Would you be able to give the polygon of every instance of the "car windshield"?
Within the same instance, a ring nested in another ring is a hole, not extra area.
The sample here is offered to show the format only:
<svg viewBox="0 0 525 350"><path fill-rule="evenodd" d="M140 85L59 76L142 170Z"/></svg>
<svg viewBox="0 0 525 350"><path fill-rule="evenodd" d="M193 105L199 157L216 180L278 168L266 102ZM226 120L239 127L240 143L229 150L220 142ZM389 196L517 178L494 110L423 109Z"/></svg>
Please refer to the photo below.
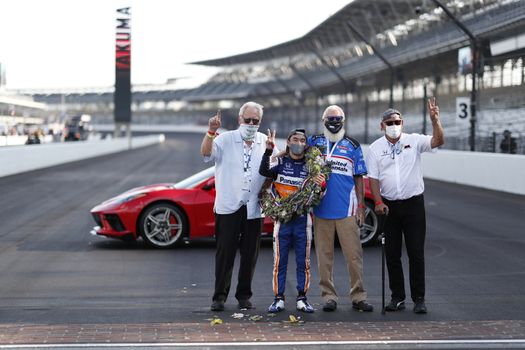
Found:
<svg viewBox="0 0 525 350"><path fill-rule="evenodd" d="M192 188L206 179L214 175L214 171L215 167L210 167L187 178L173 185L173 188L180 189L187 189Z"/></svg>

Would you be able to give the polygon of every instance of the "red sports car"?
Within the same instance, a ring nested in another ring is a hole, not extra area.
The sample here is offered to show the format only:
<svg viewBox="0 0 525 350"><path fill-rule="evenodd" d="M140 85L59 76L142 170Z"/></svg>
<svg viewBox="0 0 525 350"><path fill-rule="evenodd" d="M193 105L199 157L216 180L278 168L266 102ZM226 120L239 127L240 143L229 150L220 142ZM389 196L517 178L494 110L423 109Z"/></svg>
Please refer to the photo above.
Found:
<svg viewBox="0 0 525 350"><path fill-rule="evenodd" d="M113 238L130 239L136 240L140 235L150 246L158 248L168 248L184 240L214 236L214 218L213 209L215 193L214 167L210 167L175 184L169 183L149 185L132 189L106 201L94 207L91 211L92 216L97 224L90 233ZM370 192L367 179L365 179L366 192L365 196L367 205L365 223L361 228L361 241L364 246L376 242L378 235L378 218L373 210L374 202ZM264 219L263 234L271 235L273 227L271 219Z"/></svg>

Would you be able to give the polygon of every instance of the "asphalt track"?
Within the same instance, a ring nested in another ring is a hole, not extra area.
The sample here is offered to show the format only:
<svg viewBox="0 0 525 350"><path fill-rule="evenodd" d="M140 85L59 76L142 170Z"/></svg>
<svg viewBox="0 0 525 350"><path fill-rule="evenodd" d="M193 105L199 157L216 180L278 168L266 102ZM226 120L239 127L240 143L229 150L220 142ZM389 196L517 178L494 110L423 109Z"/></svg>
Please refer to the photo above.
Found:
<svg viewBox="0 0 525 350"><path fill-rule="evenodd" d="M139 324L171 322L206 322L214 315L209 310L213 289L214 241L198 241L175 249L161 251L147 248L142 242L131 243L90 236L89 231L94 224L88 210L105 199L134 187L150 183L176 182L208 166L202 162L199 153L200 135L171 134L164 144L78 162L0 179L1 199L0 224L0 324ZM411 301L404 312L381 314L381 251L379 246L366 248L364 255L365 284L368 291L368 299L377 309L372 313L352 312L348 292L348 283L342 254L337 250L334 274L340 297L338 312L329 313L322 312L315 257L312 253L313 276L309 299L317 310L314 314L301 316L307 322L396 322L426 321L431 322L524 320L525 304L525 237L524 233L525 197L469 187L427 180L425 194L428 226L426 252L427 296L428 315L416 315L411 312ZM272 254L271 243L267 242L262 245L254 282L254 313L263 315L273 296L271 286ZM289 300L293 300L295 291L294 260L291 254L287 287ZM230 297L221 316L226 319L237 310L235 300ZM290 314L298 314L290 301L285 312L275 317L275 321L287 319Z"/></svg>

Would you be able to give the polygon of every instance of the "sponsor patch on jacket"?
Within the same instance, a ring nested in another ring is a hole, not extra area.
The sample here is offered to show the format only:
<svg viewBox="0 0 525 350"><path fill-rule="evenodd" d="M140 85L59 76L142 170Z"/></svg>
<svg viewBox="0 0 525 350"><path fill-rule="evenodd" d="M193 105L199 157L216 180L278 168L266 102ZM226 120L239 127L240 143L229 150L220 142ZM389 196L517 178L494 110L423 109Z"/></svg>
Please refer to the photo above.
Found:
<svg viewBox="0 0 525 350"><path fill-rule="evenodd" d="M277 178L274 183L275 188L280 197L284 198L297 191L302 185L304 181L303 178L288 176L282 174L278 174Z"/></svg>
<svg viewBox="0 0 525 350"><path fill-rule="evenodd" d="M337 174L345 175L349 176L353 176L353 163L350 161L344 158L332 158L330 161L331 165L330 165L332 173Z"/></svg>

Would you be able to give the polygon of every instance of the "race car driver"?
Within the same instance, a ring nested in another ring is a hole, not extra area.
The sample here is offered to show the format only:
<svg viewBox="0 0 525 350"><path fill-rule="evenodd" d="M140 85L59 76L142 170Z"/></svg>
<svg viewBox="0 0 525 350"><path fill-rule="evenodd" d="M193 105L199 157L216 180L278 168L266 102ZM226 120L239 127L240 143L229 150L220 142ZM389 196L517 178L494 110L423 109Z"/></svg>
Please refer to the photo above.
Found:
<svg viewBox="0 0 525 350"><path fill-rule="evenodd" d="M267 312L276 313L284 310L286 276L289 250L293 245L295 249L297 287L296 309L308 313L314 312L313 307L308 303L306 295L310 282L310 251L312 236L312 220L311 213L300 215L295 213L288 222L276 221L274 225L273 239L274 259L273 278L272 282L275 299L269 307ZM262 160L259 170L260 174L274 180L271 189L277 197L285 198L302 189L303 184L308 175L305 158L305 154L307 147L307 136L304 129L295 129L288 134L286 152L284 156L278 159L278 164L270 168L270 159L274 145L275 133L268 130L267 148ZM321 187L325 186L325 177L321 174L311 179Z"/></svg>

